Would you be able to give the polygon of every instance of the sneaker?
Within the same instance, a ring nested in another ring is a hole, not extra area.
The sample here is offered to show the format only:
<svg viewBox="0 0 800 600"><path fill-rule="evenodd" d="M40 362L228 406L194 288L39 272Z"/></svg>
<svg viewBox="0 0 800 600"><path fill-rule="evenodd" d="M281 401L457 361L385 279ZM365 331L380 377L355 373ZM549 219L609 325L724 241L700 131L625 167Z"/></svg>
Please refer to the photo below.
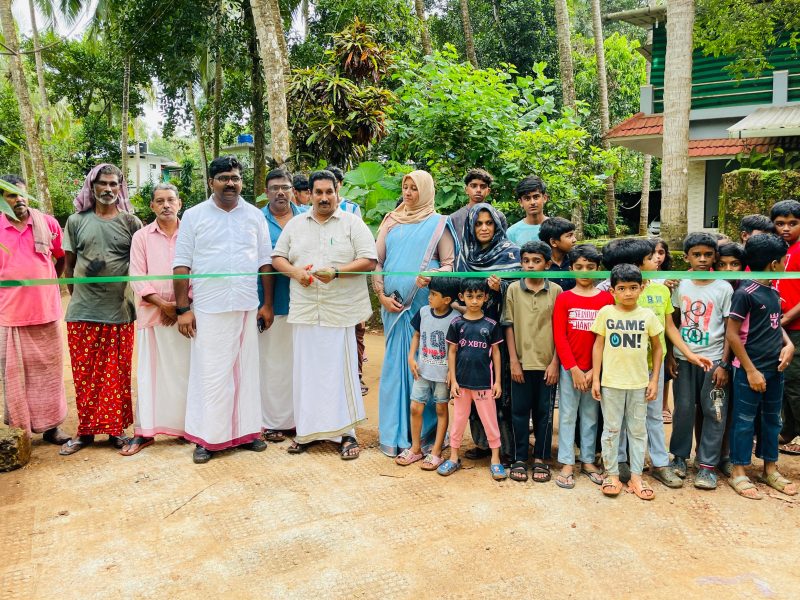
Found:
<svg viewBox="0 0 800 600"><path fill-rule="evenodd" d="M618 464L619 472L619 478L621 482L626 484L630 481L631 477L631 473L629 463L623 462Z"/></svg>
<svg viewBox="0 0 800 600"><path fill-rule="evenodd" d="M699 489L704 489L709 490L716 489L717 485L717 476L713 469L705 468L701 468L695 478L694 486Z"/></svg>
<svg viewBox="0 0 800 600"><path fill-rule="evenodd" d="M682 479L685 479L687 475L687 464L685 459L675 456L670 463L669 467L673 470L675 474Z"/></svg>
<svg viewBox="0 0 800 600"><path fill-rule="evenodd" d="M725 476L729 478L732 476L733 469L733 465L729 459L723 459L718 466L719 471Z"/></svg>
<svg viewBox="0 0 800 600"><path fill-rule="evenodd" d="M268 445L262 438L257 438L251 442L242 445L241 448L244 449L256 452L261 452L267 449Z"/></svg>
<svg viewBox="0 0 800 600"><path fill-rule="evenodd" d="M213 456L212 452L198 444L195 449L193 453L193 462L196 464L203 464L209 462Z"/></svg>
<svg viewBox="0 0 800 600"><path fill-rule="evenodd" d="M676 489L683 487L683 480L677 476L673 470L670 467L666 466L664 467L652 468L651 476L669 488Z"/></svg>

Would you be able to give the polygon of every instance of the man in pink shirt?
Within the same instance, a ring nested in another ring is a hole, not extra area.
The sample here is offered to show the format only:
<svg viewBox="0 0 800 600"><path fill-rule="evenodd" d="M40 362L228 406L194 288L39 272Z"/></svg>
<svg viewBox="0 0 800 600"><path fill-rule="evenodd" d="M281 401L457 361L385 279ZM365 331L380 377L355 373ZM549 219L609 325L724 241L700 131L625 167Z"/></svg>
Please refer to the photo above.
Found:
<svg viewBox="0 0 800 600"><path fill-rule="evenodd" d="M65 420L67 411L63 372L63 353L60 294L58 284L37 286L0 288L0 374L3 384L5 404L4 423L26 430L29 434L42 432L44 441L60 445L70 439L58 426ZM14 219L0 213L0 243L6 251L0 250L0 279L45 279L58 278L64 267L65 255L62 245L62 230L54 218L28 206L27 197L3 190L3 197L14 211ZM2 175L1 179L23 191L27 190L25 181L17 175Z"/></svg>
<svg viewBox="0 0 800 600"><path fill-rule="evenodd" d="M183 436L184 431L190 359L190 340L178 332L174 288L172 279L165 280L131 281L131 285L137 297L137 340L138 344L137 395L134 436L119 453L129 457L152 443L156 434ZM150 207L157 219L133 234L130 261L130 275L171 275L179 224L178 215L181 205L175 185L160 182L154 189Z"/></svg>

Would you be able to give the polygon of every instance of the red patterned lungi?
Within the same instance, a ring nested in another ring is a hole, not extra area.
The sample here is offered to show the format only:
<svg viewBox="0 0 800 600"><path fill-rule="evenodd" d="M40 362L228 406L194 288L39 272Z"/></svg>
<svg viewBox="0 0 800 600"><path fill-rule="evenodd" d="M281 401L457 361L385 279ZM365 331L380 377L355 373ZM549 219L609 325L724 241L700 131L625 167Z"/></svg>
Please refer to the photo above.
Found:
<svg viewBox="0 0 800 600"><path fill-rule="evenodd" d="M119 436L133 421L131 394L131 373L134 338L134 323L108 324L78 321L67 323L68 342L72 367L79 424L77 435L105 434Z"/></svg>

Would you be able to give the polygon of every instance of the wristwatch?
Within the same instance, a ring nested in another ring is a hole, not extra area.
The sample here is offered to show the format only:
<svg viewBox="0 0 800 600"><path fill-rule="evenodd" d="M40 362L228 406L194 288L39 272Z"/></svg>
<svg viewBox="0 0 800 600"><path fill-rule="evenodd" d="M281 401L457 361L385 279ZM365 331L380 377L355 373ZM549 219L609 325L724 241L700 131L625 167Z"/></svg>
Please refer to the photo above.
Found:
<svg viewBox="0 0 800 600"><path fill-rule="evenodd" d="M190 311L191 310L191 306L187 306L183 307L176 307L175 311L177 316L178 315L182 315Z"/></svg>
<svg viewBox="0 0 800 600"><path fill-rule="evenodd" d="M338 269L335 269L334 274L334 279L340 278L339 277L339 273Z"/></svg>
<svg viewBox="0 0 800 600"><path fill-rule="evenodd" d="M732 370L731 369L731 367L730 363L721 360L718 364L718 366L728 371Z"/></svg>

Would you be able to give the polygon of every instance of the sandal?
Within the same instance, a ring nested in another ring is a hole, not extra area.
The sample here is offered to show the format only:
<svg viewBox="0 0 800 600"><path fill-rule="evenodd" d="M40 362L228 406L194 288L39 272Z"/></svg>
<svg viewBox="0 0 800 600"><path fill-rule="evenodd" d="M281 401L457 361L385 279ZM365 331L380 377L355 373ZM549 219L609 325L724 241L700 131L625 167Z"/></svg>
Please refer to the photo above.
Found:
<svg viewBox="0 0 800 600"><path fill-rule="evenodd" d="M429 453L425 457L420 466L421 469L425 471L435 471L444 461L441 456L437 456Z"/></svg>
<svg viewBox="0 0 800 600"><path fill-rule="evenodd" d="M131 456L136 454L144 448L153 444L155 439L151 437L136 436L129 440L127 444L120 450L119 454L125 456Z"/></svg>
<svg viewBox="0 0 800 600"><path fill-rule="evenodd" d="M395 458L395 464L402 466L408 466L424 458L424 455L421 453L414 453L410 448L406 448L399 454Z"/></svg>
<svg viewBox="0 0 800 600"><path fill-rule="evenodd" d="M763 499L764 496L750 480L746 475L733 478L729 478L728 482L737 494L748 499L759 500ZM747 495L743 493L749 490L755 490L755 493L751 495Z"/></svg>
<svg viewBox="0 0 800 600"><path fill-rule="evenodd" d="M602 472L598 470L594 471L588 470L584 464L581 468L581 473L586 475L590 480L593 483L597 485L602 485L603 481Z"/></svg>
<svg viewBox="0 0 800 600"><path fill-rule="evenodd" d="M351 436L342 436L339 451L341 460L353 460L358 458L360 453L360 447L356 439Z"/></svg>
<svg viewBox="0 0 800 600"><path fill-rule="evenodd" d="M514 462L510 469L510 478L515 481L521 482L525 482L528 480L527 467L526 463L522 461Z"/></svg>
<svg viewBox="0 0 800 600"><path fill-rule="evenodd" d="M312 444L308 443L303 444L293 441L291 445L287 449L287 453L297 455L304 453L308 448Z"/></svg>
<svg viewBox="0 0 800 600"><path fill-rule="evenodd" d="M670 424L673 422L672 415L671 411L667 410L663 410L662 415L663 423L666 424Z"/></svg>
<svg viewBox="0 0 800 600"><path fill-rule="evenodd" d="M615 497L619 495L623 488L623 484L619 481L615 482L609 477L608 477L603 480L601 488L602 493L607 496L611 497Z"/></svg>
<svg viewBox="0 0 800 600"><path fill-rule="evenodd" d="M557 486L563 489L572 489L575 487L575 483L574 474L572 473L565 475L563 473L559 473L556 478L555 482Z"/></svg>
<svg viewBox="0 0 800 600"><path fill-rule="evenodd" d="M639 498L648 501L655 499L655 491L642 479L637 487L632 479L628 484L626 491L629 493L633 493Z"/></svg>
<svg viewBox="0 0 800 600"><path fill-rule="evenodd" d="M532 478L534 482L539 483L545 483L550 481L552 476L551 477L550 466L544 463L540 463L534 462L532 465ZM536 475L539 474L544 474L544 477L537 478Z"/></svg>
<svg viewBox="0 0 800 600"><path fill-rule="evenodd" d="M757 478L759 482L763 483L776 490L784 494L791 496L797 495L797 486L790 480L786 478L776 470L769 475L760 474ZM790 491L786 491L786 487L794 486Z"/></svg>
<svg viewBox="0 0 800 600"><path fill-rule="evenodd" d="M125 435L117 436L113 435L109 435L108 442L110 444L116 449L121 450L123 447L131 442L131 438Z"/></svg>
<svg viewBox="0 0 800 600"><path fill-rule="evenodd" d="M508 478L508 476L503 465L501 464L490 464L490 470L492 477L495 481L502 481Z"/></svg>
<svg viewBox="0 0 800 600"><path fill-rule="evenodd" d="M462 467L462 463L460 459L456 462L448 459L441 464L437 469L437 474L444 476L448 476L452 474L458 470Z"/></svg>
<svg viewBox="0 0 800 600"><path fill-rule="evenodd" d="M62 445L68 442L72 438L63 432L59 427L55 427L44 432L41 438L46 442L56 445Z"/></svg>
<svg viewBox="0 0 800 600"><path fill-rule="evenodd" d="M67 441L61 448L58 455L66 456L71 455L79 451L85 447L94 444L94 436L78 436Z"/></svg>
<svg viewBox="0 0 800 600"><path fill-rule="evenodd" d="M265 441L273 443L279 443L285 441L286 437L281 431L268 429L263 432L263 437Z"/></svg>
<svg viewBox="0 0 800 600"><path fill-rule="evenodd" d="M800 436L797 436L789 442L779 446L779 452L789 455L800 455Z"/></svg>

